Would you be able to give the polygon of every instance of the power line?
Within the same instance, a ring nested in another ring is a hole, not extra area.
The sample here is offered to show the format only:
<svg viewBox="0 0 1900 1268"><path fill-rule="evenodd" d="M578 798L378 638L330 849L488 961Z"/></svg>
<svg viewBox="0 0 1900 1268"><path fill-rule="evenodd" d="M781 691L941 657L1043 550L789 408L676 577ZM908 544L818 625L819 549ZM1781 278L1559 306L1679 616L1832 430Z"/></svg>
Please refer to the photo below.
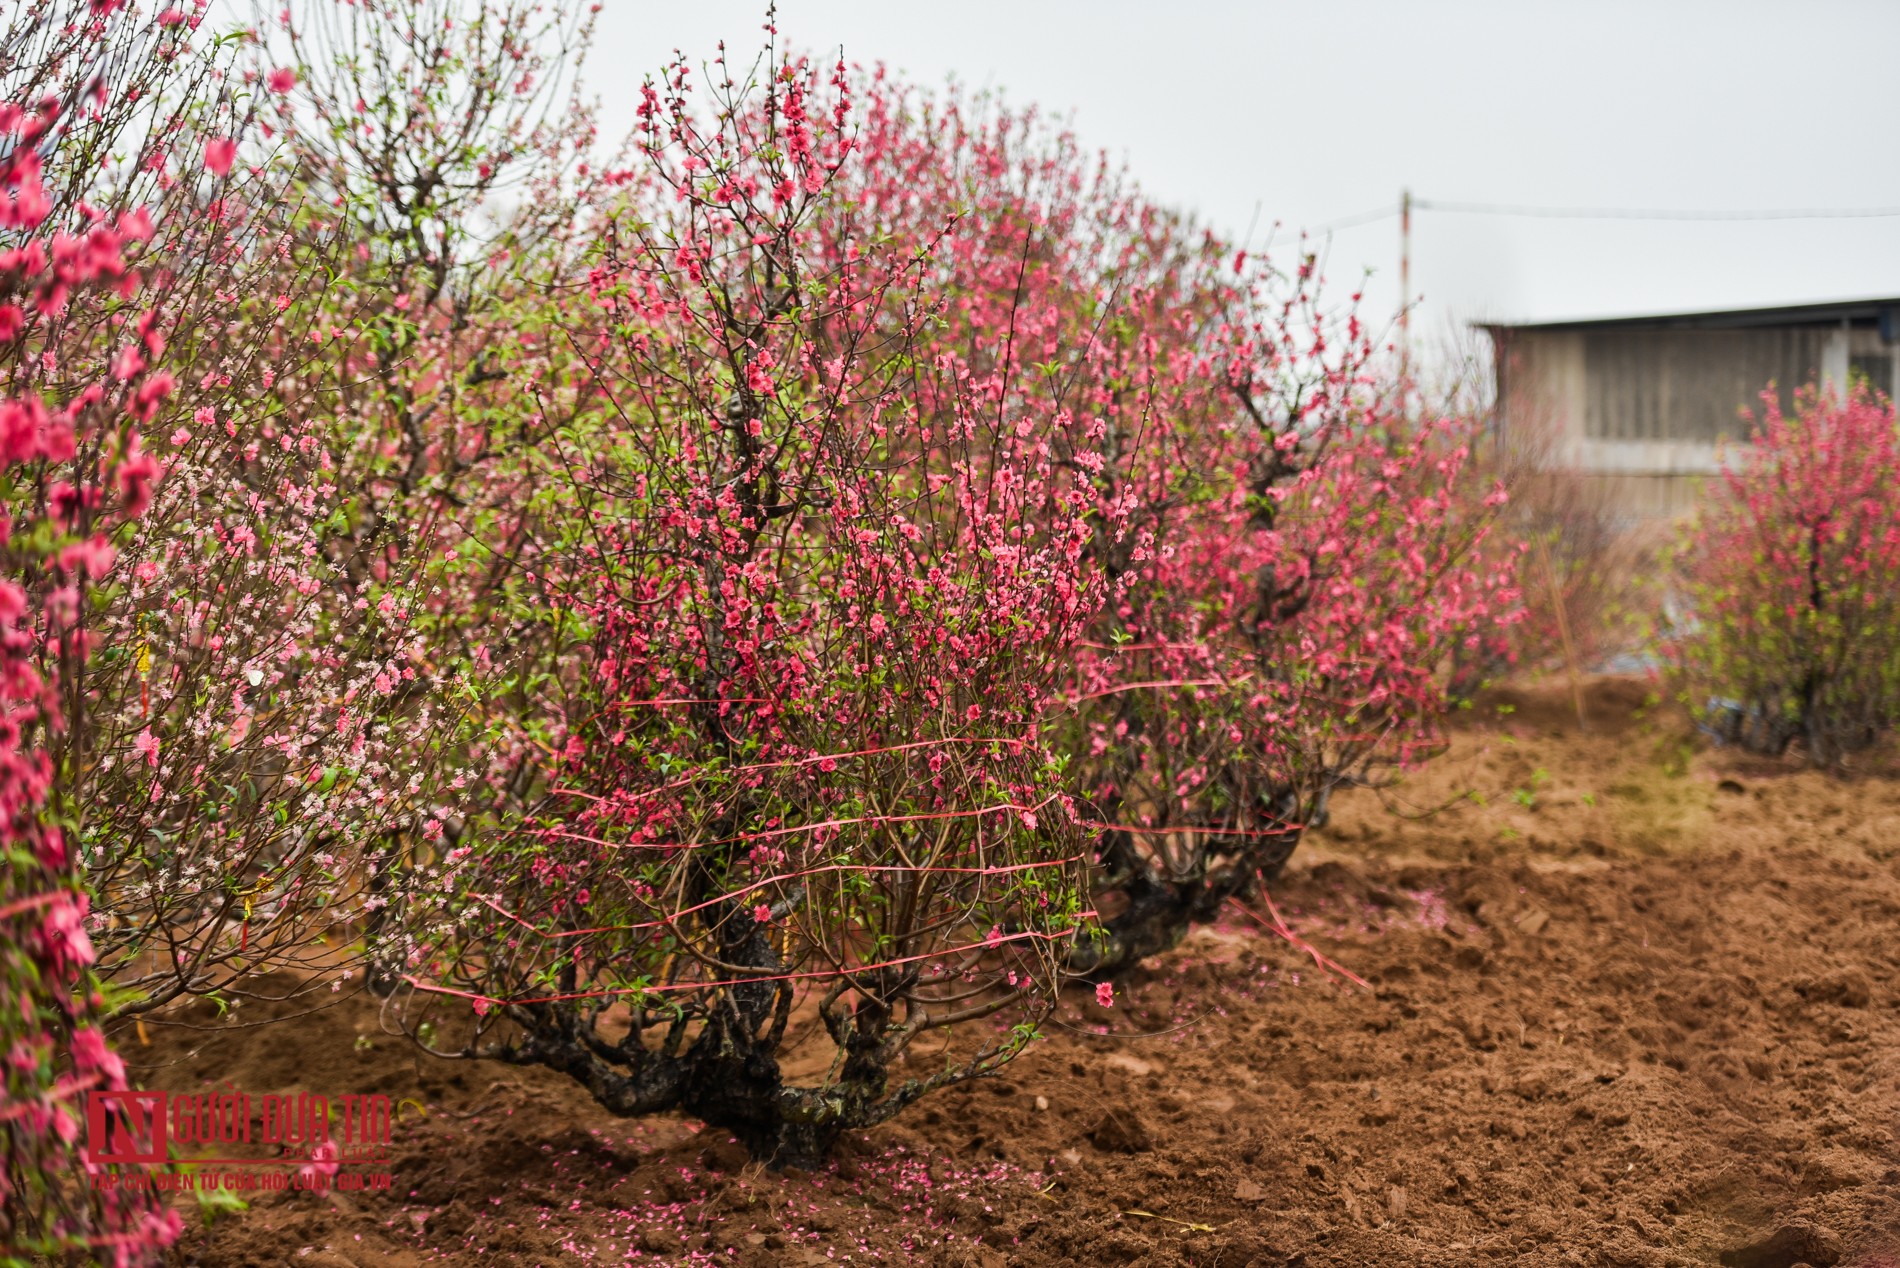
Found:
<svg viewBox="0 0 1900 1268"><path fill-rule="evenodd" d="M1309 232L1320 234L1330 233L1336 230L1353 227L1395 217L1401 213L1397 204L1373 209L1310 227ZM1414 207L1424 205L1415 200Z"/></svg>
<svg viewBox="0 0 1900 1268"><path fill-rule="evenodd" d="M1414 198L1413 209L1454 214L1531 218L1585 220L1689 221L1773 221L1882 218L1900 217L1900 206L1887 207L1818 209L1754 209L1750 210L1562 207L1481 203ZM1395 203L1308 227L1308 232L1321 235L1397 217L1401 209Z"/></svg>
<svg viewBox="0 0 1900 1268"><path fill-rule="evenodd" d="M1429 210L1466 214L1571 219L1679 220L1692 221L1880 218L1900 216L1900 207L1821 209L1768 209L1744 210L1595 208L1545 207L1416 199L1413 206Z"/></svg>

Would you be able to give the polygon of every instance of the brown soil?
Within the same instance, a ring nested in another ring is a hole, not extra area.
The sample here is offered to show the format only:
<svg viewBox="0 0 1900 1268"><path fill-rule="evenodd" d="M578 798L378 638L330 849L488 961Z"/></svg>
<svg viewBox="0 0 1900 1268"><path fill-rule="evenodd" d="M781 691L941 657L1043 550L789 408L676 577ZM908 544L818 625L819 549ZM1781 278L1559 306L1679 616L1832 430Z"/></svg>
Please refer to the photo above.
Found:
<svg viewBox="0 0 1900 1268"><path fill-rule="evenodd" d="M823 1175L764 1175L727 1139L676 1118L631 1122L606 1116L572 1085L543 1072L430 1061L380 1031L373 1002L359 997L282 1025L154 1029L150 1046L127 1045L149 1084L189 1091L226 1078L249 1091L380 1092L416 1100L396 1130L393 1193L273 1194L187 1238L184 1261L220 1265L582 1264L937 1264L975 1268L1113 1265L1456 1265L1505 1259L1532 1265L1900 1265L1900 780L1889 762L1844 781L1695 747L1680 716L1645 713L1643 683L1593 682L1585 736L1563 689L1511 692L1476 710L1453 753L1384 800L1360 793L1302 851L1275 897L1294 930L1372 984L1370 992L1341 982L1240 915L1135 972L1111 1010L1079 991L1058 1027L998 1079L945 1093L859 1141ZM1424 819L1401 818L1467 788L1482 795Z"/></svg>

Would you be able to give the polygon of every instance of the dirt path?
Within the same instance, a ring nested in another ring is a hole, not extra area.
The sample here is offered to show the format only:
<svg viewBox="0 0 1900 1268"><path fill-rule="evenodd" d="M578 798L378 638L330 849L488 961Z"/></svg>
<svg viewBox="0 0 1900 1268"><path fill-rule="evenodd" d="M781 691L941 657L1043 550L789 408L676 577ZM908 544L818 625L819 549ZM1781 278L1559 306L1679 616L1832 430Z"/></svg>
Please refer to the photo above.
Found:
<svg viewBox="0 0 1900 1268"><path fill-rule="evenodd" d="M1900 781L1885 767L1846 783L1688 748L1680 718L1643 716L1643 686L1608 681L1592 687L1593 734L1579 737L1560 691L1505 697L1513 712L1473 720L1452 757L1403 790L1402 810L1475 786L1485 801L1412 822L1363 795L1310 843L1276 896L1292 927L1372 984L1347 986L1239 915L1135 974L1112 1010L1078 995L1051 1035L999 1079L928 1100L822 1175L764 1176L729 1142L679 1120L616 1121L560 1080L537 1072L417 1061L358 999L283 1026L154 1032L147 1080L183 1091L225 1078L251 1089L380 1092L430 1106L399 1124L391 1194L273 1194L188 1240L186 1261L210 1264L937 1264L975 1268L1140 1265L1653 1265L1900 1265Z"/></svg>

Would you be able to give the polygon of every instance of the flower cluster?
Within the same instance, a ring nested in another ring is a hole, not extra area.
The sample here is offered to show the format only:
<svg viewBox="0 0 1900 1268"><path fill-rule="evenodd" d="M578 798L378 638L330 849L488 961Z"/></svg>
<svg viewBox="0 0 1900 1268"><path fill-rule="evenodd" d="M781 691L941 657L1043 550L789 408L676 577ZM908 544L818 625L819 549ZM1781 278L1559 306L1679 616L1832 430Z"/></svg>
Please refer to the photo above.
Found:
<svg viewBox="0 0 1900 1268"><path fill-rule="evenodd" d="M756 96L726 83L713 112L693 111L683 66L648 88L636 142L639 168L600 209L582 307L596 325L574 350L587 389L548 451L531 543L491 545L534 557L563 646L519 716L520 747L548 754L522 816L487 825L446 856L456 892L443 906L411 905L418 1026L428 999L471 1000L483 1020L467 1043L506 1058L580 1069L609 1106L635 1113L677 1105L730 1127L764 1156L808 1161L846 1129L879 1121L931 1088L988 1071L1022 1047L1028 1020L943 1071L890 1088L885 1072L920 1035L1009 1010L1031 1020L1049 1009L1085 900L1086 840L1040 727L1059 690L1064 658L1104 593L1087 551L1093 497L1060 455L1089 448L1101 430L1068 410L1012 408L1003 386L915 378L945 308L931 256L840 232L837 172L852 151L846 78L776 62ZM810 996L841 1053L838 1074L820 1087L788 1086L775 1063L796 1000ZM613 1048L580 1041L613 1007L633 1037Z"/></svg>
<svg viewBox="0 0 1900 1268"><path fill-rule="evenodd" d="M1773 391L1763 395L1764 411L1750 445L1724 471L1718 497L1687 532L1681 558L1689 620L1676 642L1677 656L1704 725L1755 752L1780 754L1798 740L1810 762L1831 766L1877 739L1900 719L1900 514L1892 494L1900 469L1893 405L1861 385L1845 395L1802 392L1794 415L1784 415Z"/></svg>
<svg viewBox="0 0 1900 1268"><path fill-rule="evenodd" d="M934 330L923 381L990 391L1014 410L1068 412L1090 419L1092 444L1051 437L1056 460L1085 484L1094 503L1088 554L1110 589L1069 655L1063 700L1045 722L1098 834L1095 888L1108 936L1074 955L1074 965L1106 972L1170 944L1187 926L1281 866L1305 826L1322 819L1333 788L1376 781L1440 747L1439 721L1457 702L1446 667L1494 655L1521 612L1515 575L1520 548L1495 532L1506 495L1473 458L1482 433L1470 417L1406 417L1376 371L1376 351L1350 305L1329 309L1311 256L1284 273L1151 204L1122 172L1088 157L1070 136L992 100L918 95L879 73L868 77L842 226L929 257L950 317Z"/></svg>
<svg viewBox="0 0 1900 1268"><path fill-rule="evenodd" d="M28 6L3 32L10 65L0 72L0 528L0 966L0 1241L12 1254L129 1263L149 1261L181 1232L177 1214L159 1210L141 1191L93 1183L107 1167L92 1160L82 1142L85 1097L126 1087L126 1069L99 1029L108 1011L95 970L90 904L79 852L84 808L71 799L70 773L88 734L86 668L98 646L92 620L98 583L115 568L115 539L147 508L160 470L139 436L173 393L173 375L157 367L166 343L140 258L154 237L154 220L145 210L71 204L65 181L97 159L101 120L172 42L150 26L96 3L78 14L47 5ZM114 83L95 73L110 46L133 81ZM130 1127L109 1110L91 1124L121 1135Z"/></svg>

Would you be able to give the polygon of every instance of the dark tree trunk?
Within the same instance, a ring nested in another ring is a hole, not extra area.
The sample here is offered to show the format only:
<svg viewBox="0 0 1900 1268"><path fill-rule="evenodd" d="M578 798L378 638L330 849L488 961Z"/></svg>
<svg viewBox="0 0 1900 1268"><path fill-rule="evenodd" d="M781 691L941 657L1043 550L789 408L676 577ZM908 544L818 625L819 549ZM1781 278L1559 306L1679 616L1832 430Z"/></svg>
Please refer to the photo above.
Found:
<svg viewBox="0 0 1900 1268"><path fill-rule="evenodd" d="M1127 879L1114 888L1128 900L1125 909L1101 923L1106 936L1103 940L1078 942L1069 957L1070 968L1091 980L1107 980L1145 959L1177 947L1195 925L1213 921L1224 902L1253 892L1256 872L1267 881L1278 878L1300 839L1300 830L1292 829L1270 836L1238 858L1182 882L1159 877L1133 854L1125 833L1109 843L1103 853L1104 865Z"/></svg>
<svg viewBox="0 0 1900 1268"><path fill-rule="evenodd" d="M785 1087L776 1058L754 1047L745 1052L701 1053L713 1036L709 1030L686 1056L687 1073L679 1105L681 1110L732 1133L754 1158L777 1170L789 1166L811 1169L823 1163L844 1128L844 1123L789 1120L784 1113L793 1097Z"/></svg>

